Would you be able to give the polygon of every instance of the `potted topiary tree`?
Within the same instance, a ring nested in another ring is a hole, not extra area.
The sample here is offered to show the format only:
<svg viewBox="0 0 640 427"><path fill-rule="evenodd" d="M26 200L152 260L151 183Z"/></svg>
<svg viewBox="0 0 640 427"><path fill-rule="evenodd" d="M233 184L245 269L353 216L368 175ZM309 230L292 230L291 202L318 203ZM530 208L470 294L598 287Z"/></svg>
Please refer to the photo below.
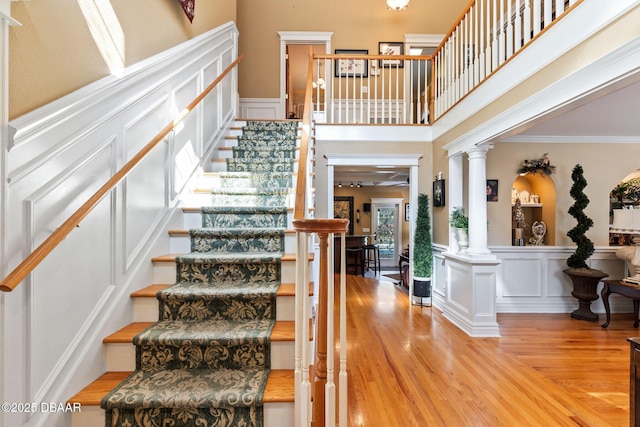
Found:
<svg viewBox="0 0 640 427"><path fill-rule="evenodd" d="M465 214L464 207L454 207L450 215L449 220L451 226L454 230L455 236L458 246L458 250L463 250L468 247L468 218Z"/></svg>
<svg viewBox="0 0 640 427"><path fill-rule="evenodd" d="M593 221L583 212L590 201L583 191L587 184L581 165L577 164L574 168L571 176L573 183L569 193L576 202L567 211L577 220L577 225L566 233L577 246L574 252L567 260L567 269L563 270L571 279L574 287L572 294L579 302L579 308L571 313L572 318L596 322L598 318L598 314L592 312L590 308L591 302L598 298L596 291L599 282L609 275L599 270L590 268L586 262L595 250L592 242L586 235L586 231L593 226Z"/></svg>
<svg viewBox="0 0 640 427"><path fill-rule="evenodd" d="M422 306L422 298L431 297L432 253L432 245L431 228L429 210L429 195L422 193L418 197L418 203L414 239L413 260L414 264L413 295L420 298Z"/></svg>

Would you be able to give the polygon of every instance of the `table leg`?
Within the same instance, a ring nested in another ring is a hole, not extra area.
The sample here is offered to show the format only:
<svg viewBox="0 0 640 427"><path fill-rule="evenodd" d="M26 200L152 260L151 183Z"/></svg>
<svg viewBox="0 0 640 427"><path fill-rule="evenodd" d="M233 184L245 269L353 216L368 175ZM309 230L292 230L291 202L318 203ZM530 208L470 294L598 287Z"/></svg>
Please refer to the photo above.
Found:
<svg viewBox="0 0 640 427"><path fill-rule="evenodd" d="M639 310L640 300L634 299L633 298L634 314L634 328L638 328L639 324L639 318L638 320Z"/></svg>
<svg viewBox="0 0 640 427"><path fill-rule="evenodd" d="M610 314L609 297L610 293L608 284L606 283L605 282L603 289L602 288L601 294L606 313L606 322L600 326L603 328L609 327L608 326L610 322ZM634 303L634 311L635 309L635 301ZM636 317L637 319L637 315L636 313Z"/></svg>

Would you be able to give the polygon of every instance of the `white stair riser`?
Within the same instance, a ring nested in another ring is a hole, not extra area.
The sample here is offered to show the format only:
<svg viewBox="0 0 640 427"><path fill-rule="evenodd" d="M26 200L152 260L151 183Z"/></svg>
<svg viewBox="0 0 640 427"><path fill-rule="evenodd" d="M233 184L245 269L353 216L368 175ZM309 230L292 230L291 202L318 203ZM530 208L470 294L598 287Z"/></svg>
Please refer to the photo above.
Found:
<svg viewBox="0 0 640 427"><path fill-rule="evenodd" d="M287 402L283 403L264 403L264 413L265 427L294 427L295 423L295 407L293 402ZM93 427L105 425L105 412L98 406L83 406L81 412L74 412L72 416L71 427Z"/></svg>
<svg viewBox="0 0 640 427"><path fill-rule="evenodd" d="M171 236L170 241L170 253L186 253L190 252L191 248L191 243L189 235L180 235L178 236ZM285 252L294 253L296 248L297 243L296 234L291 232L285 232Z"/></svg>
<svg viewBox="0 0 640 427"><path fill-rule="evenodd" d="M106 343L103 352L106 363L107 371L131 371L135 370L135 346L131 343ZM293 340L285 342L271 342L271 369L295 369L295 348Z"/></svg>
<svg viewBox="0 0 640 427"><path fill-rule="evenodd" d="M154 262L153 277L154 283L175 283L176 279L176 267L175 262ZM285 261L282 263L281 278L281 283L295 283L296 276L295 275L295 261Z"/></svg>
<svg viewBox="0 0 640 427"><path fill-rule="evenodd" d="M159 312L158 300L156 298L146 297L142 297L138 298L133 298L133 322L154 322L158 320ZM295 320L295 296L278 296L276 299L276 320Z"/></svg>

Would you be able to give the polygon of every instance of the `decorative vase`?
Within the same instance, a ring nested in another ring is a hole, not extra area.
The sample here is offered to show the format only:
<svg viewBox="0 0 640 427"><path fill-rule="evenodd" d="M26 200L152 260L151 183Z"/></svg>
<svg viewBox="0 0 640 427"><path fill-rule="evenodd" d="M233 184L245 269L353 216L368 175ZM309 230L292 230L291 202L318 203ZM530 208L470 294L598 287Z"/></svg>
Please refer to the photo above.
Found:
<svg viewBox="0 0 640 427"><path fill-rule="evenodd" d="M455 234L458 245L459 250L460 252L465 250L468 246L468 239L467 230L463 228L456 228L455 230Z"/></svg>
<svg viewBox="0 0 640 427"><path fill-rule="evenodd" d="M609 276L607 274L595 269L573 269L569 268L562 271L570 277L573 283L573 291L570 293L579 301L579 308L570 313L572 318L594 322L598 320L598 314L592 312L590 308L591 302L598 298L597 292L597 286L602 279Z"/></svg>

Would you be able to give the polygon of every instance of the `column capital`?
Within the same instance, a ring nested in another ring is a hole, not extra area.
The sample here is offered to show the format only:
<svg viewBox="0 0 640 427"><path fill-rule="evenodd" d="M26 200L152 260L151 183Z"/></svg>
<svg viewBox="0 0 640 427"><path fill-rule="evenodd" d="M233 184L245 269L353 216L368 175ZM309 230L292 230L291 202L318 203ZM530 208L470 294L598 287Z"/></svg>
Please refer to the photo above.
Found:
<svg viewBox="0 0 640 427"><path fill-rule="evenodd" d="M492 144L483 144L481 145L477 145L472 147L466 151L467 154L470 159L473 158L486 158L487 154L488 151L494 147L494 145Z"/></svg>

